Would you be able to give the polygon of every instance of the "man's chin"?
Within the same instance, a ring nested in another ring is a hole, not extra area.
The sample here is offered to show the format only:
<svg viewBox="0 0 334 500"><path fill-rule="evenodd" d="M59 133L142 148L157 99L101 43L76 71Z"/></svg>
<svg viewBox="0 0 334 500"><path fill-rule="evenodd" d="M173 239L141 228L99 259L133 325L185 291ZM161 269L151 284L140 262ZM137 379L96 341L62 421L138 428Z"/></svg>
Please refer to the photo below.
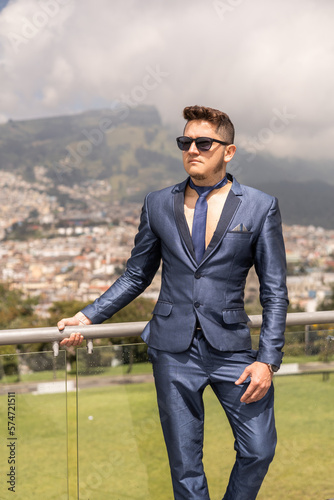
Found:
<svg viewBox="0 0 334 500"><path fill-rule="evenodd" d="M199 168L195 165L193 165L192 168L187 168L185 169L188 174L189 175L190 175L192 179L196 180L201 181L206 179L206 176L202 169Z"/></svg>
<svg viewBox="0 0 334 500"><path fill-rule="evenodd" d="M206 178L206 176L202 174L197 173L199 174L194 173L196 174L190 174L191 178L195 180L202 181L200 180L205 180Z"/></svg>

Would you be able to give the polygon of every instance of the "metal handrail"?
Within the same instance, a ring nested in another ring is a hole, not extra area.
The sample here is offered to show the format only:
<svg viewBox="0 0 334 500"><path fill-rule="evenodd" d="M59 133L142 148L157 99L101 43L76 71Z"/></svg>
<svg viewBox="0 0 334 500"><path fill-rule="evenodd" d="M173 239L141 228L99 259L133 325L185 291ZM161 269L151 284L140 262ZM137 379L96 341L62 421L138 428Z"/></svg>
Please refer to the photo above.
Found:
<svg viewBox="0 0 334 500"><path fill-rule="evenodd" d="M0 330L0 345L9 345L31 343L43 343L56 341L59 342L70 335L75 332L79 332L87 339L129 337L137 336L141 334L147 323L148 322L129 322L125 323L111 323L90 325L66 326L64 330L60 332L57 327L46 327L32 328L16 329Z"/></svg>
<svg viewBox="0 0 334 500"><path fill-rule="evenodd" d="M54 353L57 356L59 348L59 342L70 335L75 332L80 332L87 341L88 352L92 352L92 343L93 339L102 338L114 338L140 336L145 327L148 322L129 322L125 323L110 323L95 325L88 325L68 326L61 332L55 327L32 328L0 330L0 345L12 345L30 343L45 343L52 342ZM334 323L334 311L317 311L319 312L308 313L304 312L287 314L287 326L302 325L325 324ZM262 323L262 315L251 315L249 323L250 328L259 328Z"/></svg>

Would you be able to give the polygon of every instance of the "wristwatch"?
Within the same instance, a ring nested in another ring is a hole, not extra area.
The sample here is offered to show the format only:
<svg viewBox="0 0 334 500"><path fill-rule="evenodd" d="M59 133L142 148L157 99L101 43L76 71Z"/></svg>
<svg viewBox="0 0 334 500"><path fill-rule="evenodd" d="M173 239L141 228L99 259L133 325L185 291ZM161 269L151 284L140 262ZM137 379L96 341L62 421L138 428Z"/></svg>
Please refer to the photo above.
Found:
<svg viewBox="0 0 334 500"><path fill-rule="evenodd" d="M279 368L279 367L273 364L267 363L267 365L269 369L271 372L271 373L275 374L274 373L278 372Z"/></svg>

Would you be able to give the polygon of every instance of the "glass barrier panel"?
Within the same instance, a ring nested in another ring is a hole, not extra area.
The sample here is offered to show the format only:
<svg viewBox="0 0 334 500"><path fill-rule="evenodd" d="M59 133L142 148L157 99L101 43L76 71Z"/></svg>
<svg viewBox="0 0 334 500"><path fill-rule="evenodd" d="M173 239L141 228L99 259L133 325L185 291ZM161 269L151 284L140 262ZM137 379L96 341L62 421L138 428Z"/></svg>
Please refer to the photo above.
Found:
<svg viewBox="0 0 334 500"><path fill-rule="evenodd" d="M79 484L80 500L102 500L115 497L119 500L148 499L169 500L173 497L167 456L160 426L151 366L144 358L144 346L136 345L94 347L94 355L88 355L85 349L77 350ZM334 434L333 430L334 400L334 342L329 339L330 332L315 331L306 335L297 331L287 333L284 362L281 369L274 378L276 397L275 405L278 440L276 455L258 497L261 500L329 499L334 498L334 480L331 472L334 468ZM233 436L226 417L210 387L204 391L205 417L204 465L210 489L210 498L218 500L223 496L235 458ZM258 340L254 335L254 349Z"/></svg>
<svg viewBox="0 0 334 500"><path fill-rule="evenodd" d="M283 362L279 371L274 377L275 395L275 411L278 436L278 443L275 457L258 497L261 500L275 500L281 498L288 500L302 499L311 500L317 498L330 499L334 498L334 480L331 472L334 468L334 416L334 330L320 330L314 327L295 326L287 328ZM257 348L259 337L252 334L253 348Z"/></svg>
<svg viewBox="0 0 334 500"><path fill-rule="evenodd" d="M158 413L151 365L147 360L145 347L143 344L95 347L92 355L87 354L85 349L77 349L78 426L79 500L104 500L108 498L123 500L157 499L161 500L173 498L171 487L168 463Z"/></svg>
<svg viewBox="0 0 334 500"><path fill-rule="evenodd" d="M56 359L51 352L36 352L21 354L8 354L0 356L0 498L4 500L8 499L27 500L39 498L46 500L68 500L67 454L66 373L66 353L62 350ZM73 380L70 389L76 389Z"/></svg>

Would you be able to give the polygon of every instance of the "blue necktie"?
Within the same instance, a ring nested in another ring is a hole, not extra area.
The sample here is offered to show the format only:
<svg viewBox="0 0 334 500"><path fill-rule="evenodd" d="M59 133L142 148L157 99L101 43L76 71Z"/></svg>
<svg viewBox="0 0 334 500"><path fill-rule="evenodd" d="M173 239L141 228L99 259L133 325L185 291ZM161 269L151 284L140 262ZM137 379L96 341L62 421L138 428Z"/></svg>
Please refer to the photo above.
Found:
<svg viewBox="0 0 334 500"><path fill-rule="evenodd" d="M225 176L222 180L213 186L196 186L190 178L189 182L189 186L193 189L198 193L199 197L196 203L195 208L192 230L192 239L194 247L196 259L199 264L205 252L206 221L207 215L207 210L208 206L206 198L211 191L223 187L227 182L227 177Z"/></svg>

